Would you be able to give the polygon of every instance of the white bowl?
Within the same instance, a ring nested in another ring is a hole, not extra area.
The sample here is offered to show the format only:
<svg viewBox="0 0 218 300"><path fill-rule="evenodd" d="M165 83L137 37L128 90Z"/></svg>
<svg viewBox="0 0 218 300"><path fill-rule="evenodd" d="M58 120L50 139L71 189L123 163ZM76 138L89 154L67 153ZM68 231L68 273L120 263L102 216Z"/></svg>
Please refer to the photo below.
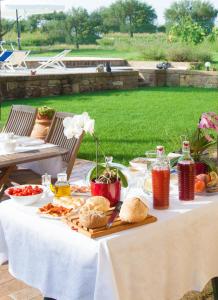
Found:
<svg viewBox="0 0 218 300"><path fill-rule="evenodd" d="M24 205L25 206L33 204L40 200L43 194L43 192L39 194L27 196L19 196L9 195L8 192L8 188L5 192L6 195L12 200L18 204ZM29 185L20 185L19 186L15 186L12 188L22 188ZM37 186L43 189L44 188L40 185L31 185L33 187Z"/></svg>

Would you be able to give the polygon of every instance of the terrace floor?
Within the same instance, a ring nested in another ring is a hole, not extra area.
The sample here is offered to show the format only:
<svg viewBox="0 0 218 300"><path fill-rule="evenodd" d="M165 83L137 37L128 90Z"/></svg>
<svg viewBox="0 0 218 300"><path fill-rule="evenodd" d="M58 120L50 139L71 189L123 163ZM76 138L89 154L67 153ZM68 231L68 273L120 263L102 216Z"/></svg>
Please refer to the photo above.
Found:
<svg viewBox="0 0 218 300"><path fill-rule="evenodd" d="M43 298L41 294L38 290L29 287L22 282L17 280L8 273L8 265L4 265L0 267L0 300L42 300Z"/></svg>
<svg viewBox="0 0 218 300"><path fill-rule="evenodd" d="M0 266L0 300L43 300L43 298L40 292L36 289L30 287L26 285L22 282L17 280L11 276L8 272L8 266L6 265L2 265L4 266ZM181 300L213 300L212 290L211 288L211 284L209 283L205 288L202 293L196 292L190 292L185 295Z"/></svg>

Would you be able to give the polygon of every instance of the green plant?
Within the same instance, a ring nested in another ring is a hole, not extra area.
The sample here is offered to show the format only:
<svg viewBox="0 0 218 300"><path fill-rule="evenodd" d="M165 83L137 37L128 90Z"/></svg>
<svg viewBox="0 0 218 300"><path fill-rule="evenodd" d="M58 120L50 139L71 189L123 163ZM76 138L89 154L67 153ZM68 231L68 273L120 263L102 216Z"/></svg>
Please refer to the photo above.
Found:
<svg viewBox="0 0 218 300"><path fill-rule="evenodd" d="M207 159L209 159L207 154L206 151L217 142L212 134L208 134L210 137L210 139L207 138L203 130L199 128L198 128L193 131L191 131L187 130L186 135L187 138L190 142L190 147L191 153L195 161L201 161Z"/></svg>
<svg viewBox="0 0 218 300"><path fill-rule="evenodd" d="M198 23L193 21L192 19L188 17L184 17L176 24L172 26L169 33L173 40L179 40L183 42L196 44L200 43L204 40L205 36L205 34L204 30Z"/></svg>
<svg viewBox="0 0 218 300"><path fill-rule="evenodd" d="M119 168L105 164L98 164L98 166L95 166L92 170L89 176L89 180L96 180L97 177L97 183L113 183L120 179L121 182L123 187L128 187L128 183L126 178L125 176ZM97 170L98 168L98 172Z"/></svg>
<svg viewBox="0 0 218 300"><path fill-rule="evenodd" d="M204 64L202 63L191 63L190 66L190 70L200 70L204 69Z"/></svg>
<svg viewBox="0 0 218 300"><path fill-rule="evenodd" d="M41 106L43 107L39 107L38 110L38 117L43 118L45 118L51 120L53 117L55 113L55 109L52 108L47 106Z"/></svg>

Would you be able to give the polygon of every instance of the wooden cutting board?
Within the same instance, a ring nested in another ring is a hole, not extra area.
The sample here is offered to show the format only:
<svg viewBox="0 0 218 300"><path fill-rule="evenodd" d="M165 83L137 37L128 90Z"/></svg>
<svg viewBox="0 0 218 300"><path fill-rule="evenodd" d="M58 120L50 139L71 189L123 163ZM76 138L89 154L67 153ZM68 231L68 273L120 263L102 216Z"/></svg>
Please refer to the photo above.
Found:
<svg viewBox="0 0 218 300"><path fill-rule="evenodd" d="M106 227L102 227L94 229L89 229L87 228L82 226L79 221L79 218L76 218L69 223L67 224L73 229L91 238L96 238L108 235L114 233L133 228L152 223L157 221L157 218L151 215L148 215L146 219L144 221L137 223L126 223L121 221L119 216L117 217L111 227L108 230ZM109 218L113 211L109 211L107 214Z"/></svg>

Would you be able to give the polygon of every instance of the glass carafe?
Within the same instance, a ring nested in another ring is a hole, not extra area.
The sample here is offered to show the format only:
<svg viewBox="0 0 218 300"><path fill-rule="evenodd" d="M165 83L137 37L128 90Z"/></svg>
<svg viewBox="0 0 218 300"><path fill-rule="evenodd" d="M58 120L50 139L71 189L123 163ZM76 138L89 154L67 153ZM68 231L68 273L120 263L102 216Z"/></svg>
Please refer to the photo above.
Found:
<svg viewBox="0 0 218 300"><path fill-rule="evenodd" d="M54 193L56 198L57 197L70 196L71 194L70 185L67 179L67 174L65 173L60 173L58 174L57 175L57 181L53 187Z"/></svg>

